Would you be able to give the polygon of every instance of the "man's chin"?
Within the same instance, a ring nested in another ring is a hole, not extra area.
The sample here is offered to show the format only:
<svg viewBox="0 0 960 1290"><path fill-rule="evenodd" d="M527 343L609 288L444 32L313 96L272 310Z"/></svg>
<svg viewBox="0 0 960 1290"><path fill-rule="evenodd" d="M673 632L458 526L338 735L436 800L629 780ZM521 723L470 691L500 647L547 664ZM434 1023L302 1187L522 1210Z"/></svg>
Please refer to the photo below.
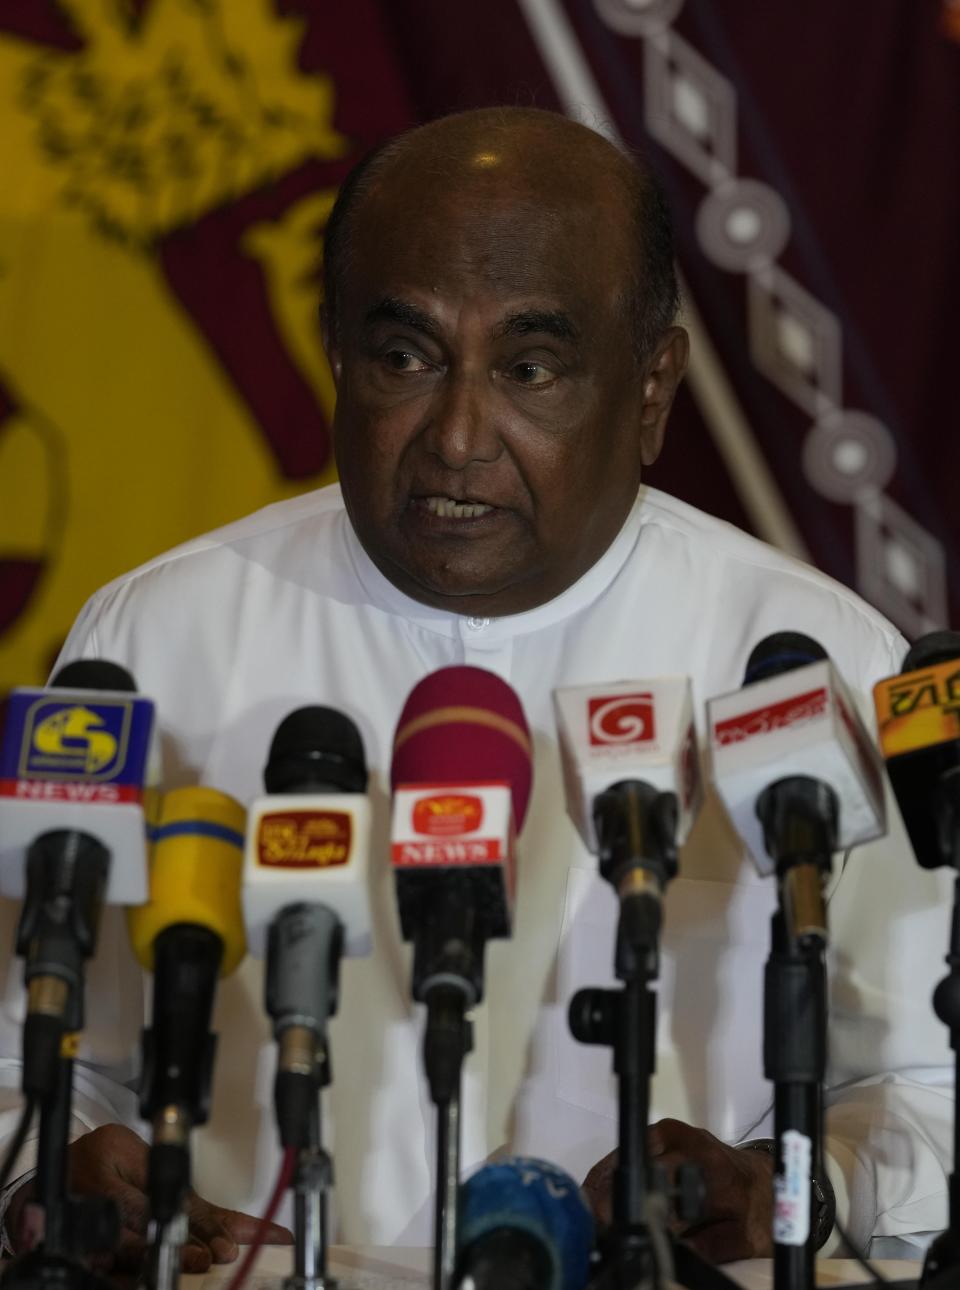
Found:
<svg viewBox="0 0 960 1290"><path fill-rule="evenodd" d="M529 576L520 570L494 571L472 567L461 568L448 565L439 569L402 566L392 561L380 565L381 570L390 581L408 596L428 606L467 616L480 617L498 617L523 611L537 602L530 597L533 591Z"/></svg>

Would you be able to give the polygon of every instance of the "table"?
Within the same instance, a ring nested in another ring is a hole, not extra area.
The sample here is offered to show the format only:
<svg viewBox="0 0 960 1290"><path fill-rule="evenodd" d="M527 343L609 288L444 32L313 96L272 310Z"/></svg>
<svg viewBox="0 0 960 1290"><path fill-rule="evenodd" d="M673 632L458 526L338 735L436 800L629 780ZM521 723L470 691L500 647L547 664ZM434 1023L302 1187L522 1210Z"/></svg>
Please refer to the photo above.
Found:
<svg viewBox="0 0 960 1290"><path fill-rule="evenodd" d="M340 1280L340 1290L423 1290L430 1285L431 1251L405 1247L379 1247L356 1249L334 1246L331 1251L330 1272ZM248 1290L279 1290L280 1282L291 1271L291 1252L289 1247L264 1247L247 1284ZM772 1283L772 1263L768 1260L751 1260L726 1265L724 1270L746 1290L770 1290ZM866 1275L858 1263L852 1260L822 1260L817 1265L819 1286L835 1286L867 1281ZM222 1290L237 1264L216 1266L204 1275L185 1275L181 1280L182 1290ZM920 1263L886 1260L874 1265L890 1281L917 1278L921 1268Z"/></svg>

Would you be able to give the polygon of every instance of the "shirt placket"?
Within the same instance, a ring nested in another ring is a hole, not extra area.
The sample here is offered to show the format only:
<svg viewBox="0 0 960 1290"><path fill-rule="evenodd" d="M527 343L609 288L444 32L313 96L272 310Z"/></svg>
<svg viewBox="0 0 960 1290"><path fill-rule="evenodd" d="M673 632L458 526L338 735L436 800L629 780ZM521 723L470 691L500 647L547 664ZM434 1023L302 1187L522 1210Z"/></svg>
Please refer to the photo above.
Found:
<svg viewBox="0 0 960 1290"><path fill-rule="evenodd" d="M511 674L513 655L513 639L497 630L496 620L484 617L470 616L458 620L459 632L464 654L464 662L468 665L484 668L495 673L509 683Z"/></svg>

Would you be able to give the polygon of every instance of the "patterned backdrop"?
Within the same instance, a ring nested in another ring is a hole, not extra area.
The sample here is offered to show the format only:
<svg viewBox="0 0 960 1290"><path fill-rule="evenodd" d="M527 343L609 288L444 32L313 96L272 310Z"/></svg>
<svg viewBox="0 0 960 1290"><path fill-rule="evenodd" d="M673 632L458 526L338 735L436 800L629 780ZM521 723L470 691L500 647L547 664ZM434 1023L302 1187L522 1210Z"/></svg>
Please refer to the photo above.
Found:
<svg viewBox="0 0 960 1290"><path fill-rule="evenodd" d="M497 102L560 108L652 158L663 174L675 212L694 361L652 482L795 553L856 587L911 636L956 619L960 593L954 472L960 467L957 300L960 277L960 12L959 0L777 0L349 0L5 0L0 7L0 688L41 681L77 609L98 585L176 542L331 478L329 427L334 395L316 321L321 232L338 185L350 164L381 138L443 112Z"/></svg>

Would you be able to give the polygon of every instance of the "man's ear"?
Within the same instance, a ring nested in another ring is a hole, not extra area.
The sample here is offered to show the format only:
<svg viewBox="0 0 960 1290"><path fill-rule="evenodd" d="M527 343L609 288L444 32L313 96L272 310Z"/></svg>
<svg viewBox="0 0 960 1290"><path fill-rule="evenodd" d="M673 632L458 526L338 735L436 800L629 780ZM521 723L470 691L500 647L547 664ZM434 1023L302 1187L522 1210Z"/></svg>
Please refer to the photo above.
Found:
<svg viewBox="0 0 960 1290"><path fill-rule="evenodd" d="M686 331L679 327L670 327L662 336L643 376L643 400L641 414L641 459L644 466L649 466L657 459L662 448L668 416L677 390L686 370L689 353L689 341Z"/></svg>
<svg viewBox="0 0 960 1290"><path fill-rule="evenodd" d="M342 368L342 354L333 329L325 306L321 304L320 313L321 337L323 347L329 363L335 386L339 385Z"/></svg>

